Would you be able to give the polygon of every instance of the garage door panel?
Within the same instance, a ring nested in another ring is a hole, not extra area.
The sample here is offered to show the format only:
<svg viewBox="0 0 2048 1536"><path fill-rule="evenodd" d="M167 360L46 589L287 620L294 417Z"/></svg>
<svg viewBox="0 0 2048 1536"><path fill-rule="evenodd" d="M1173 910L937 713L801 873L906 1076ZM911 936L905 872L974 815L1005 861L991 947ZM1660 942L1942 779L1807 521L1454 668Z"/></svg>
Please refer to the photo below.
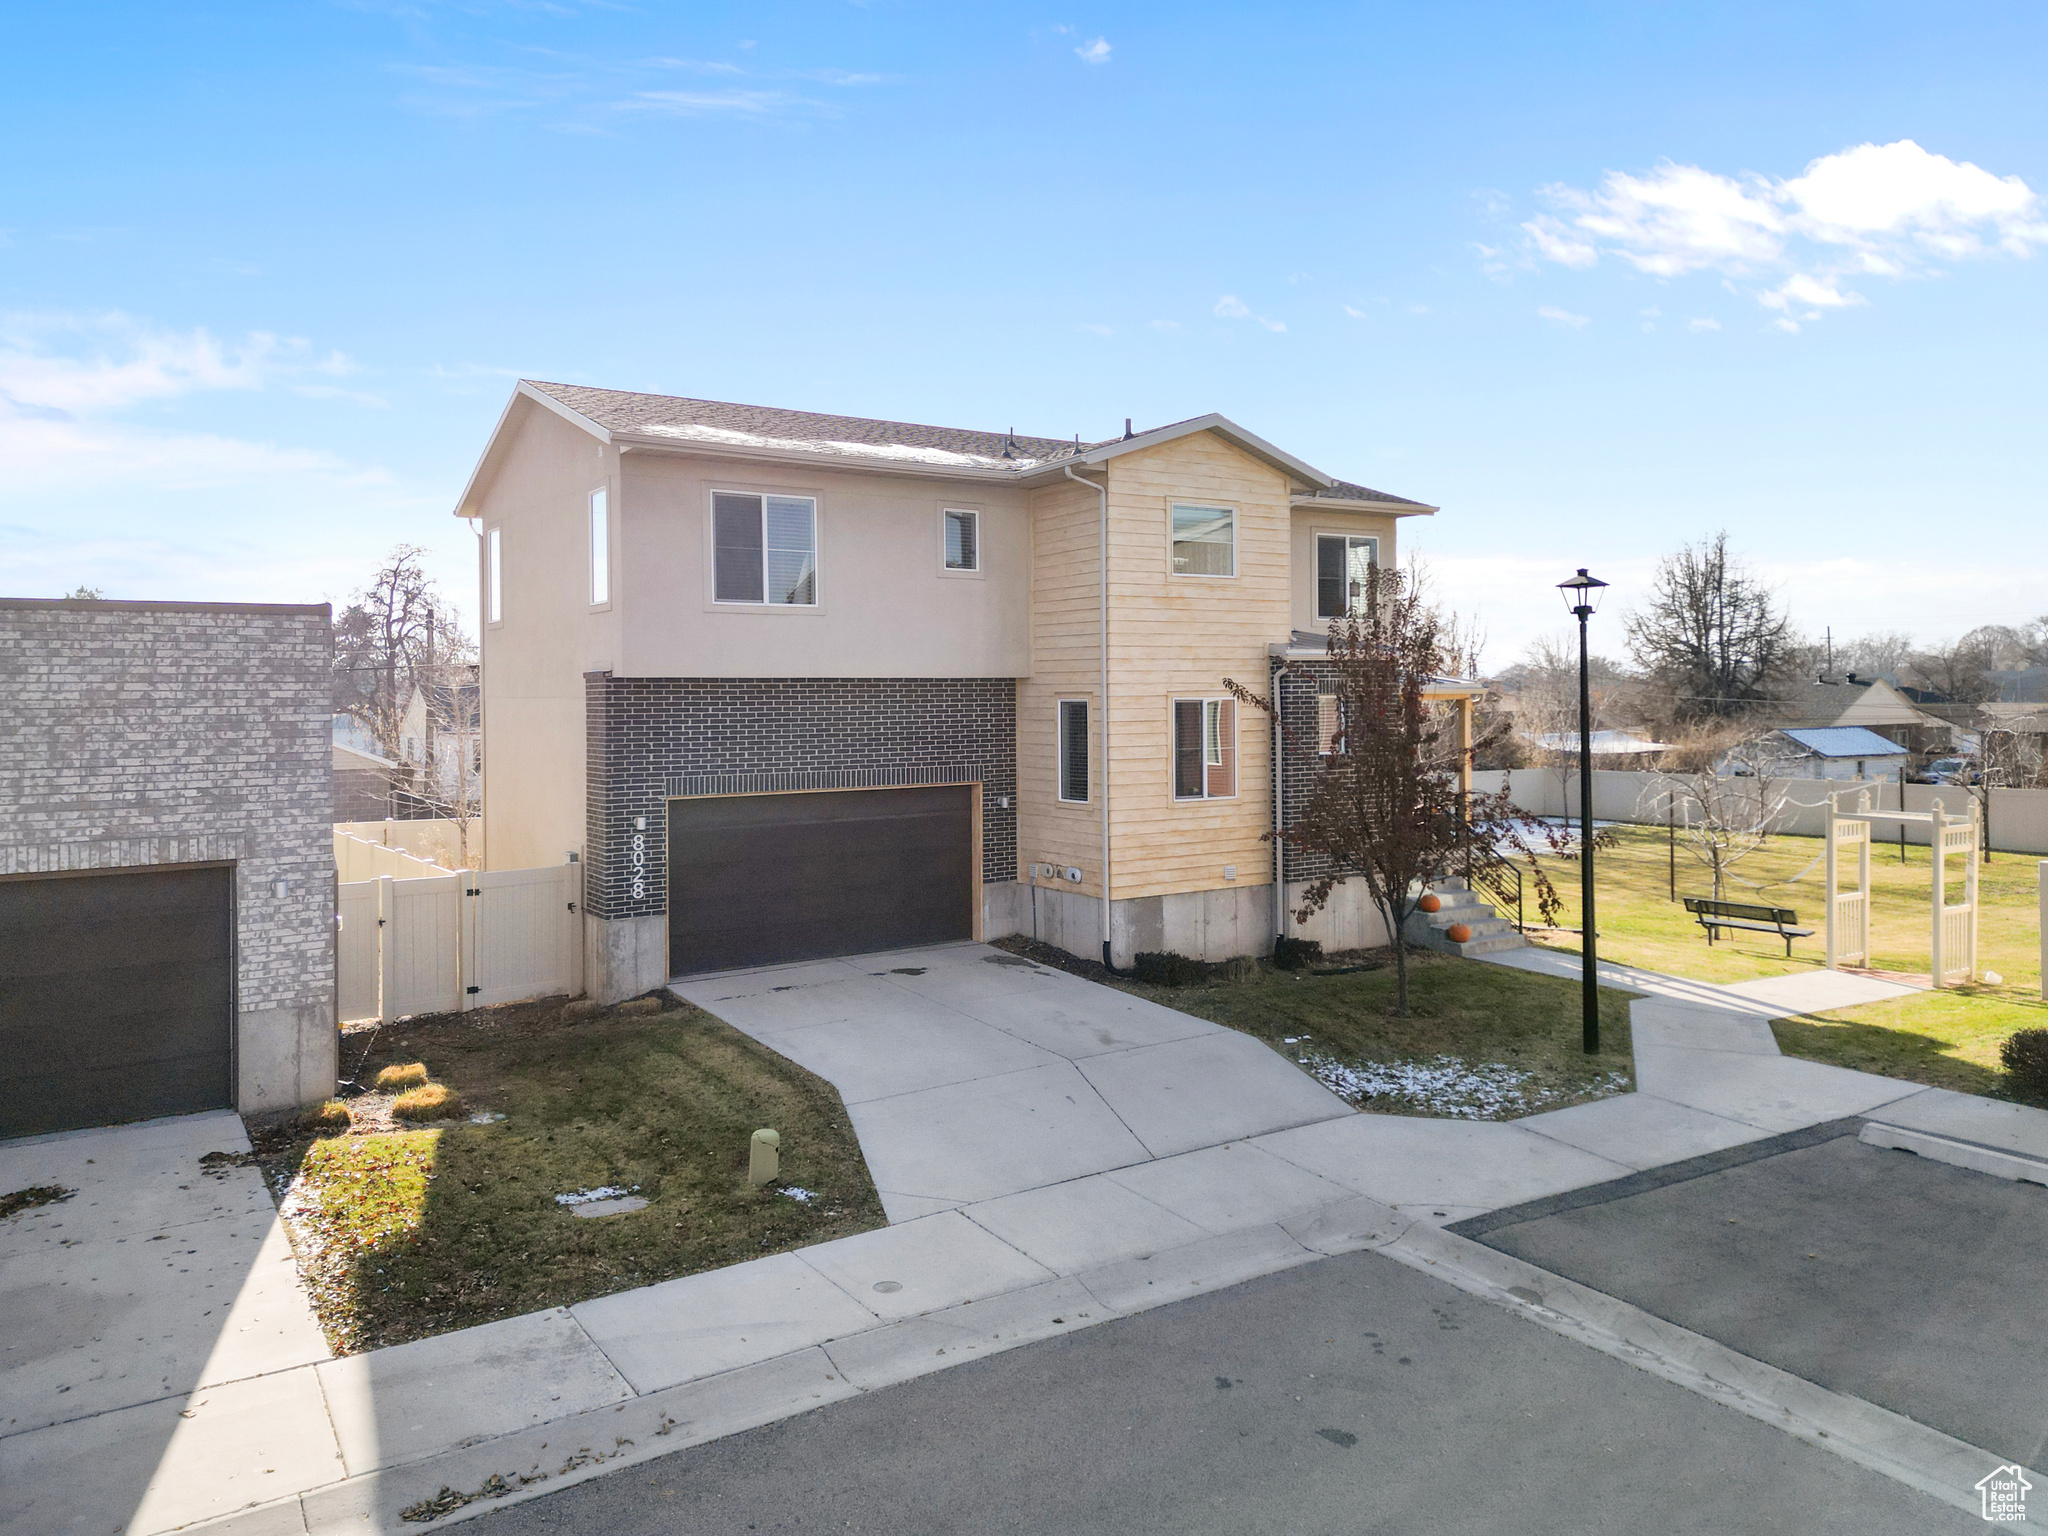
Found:
<svg viewBox="0 0 2048 1536"><path fill-rule="evenodd" d="M148 870L0 882L0 1136L17 1136L230 1105L232 981L231 870Z"/></svg>
<svg viewBox="0 0 2048 1536"><path fill-rule="evenodd" d="M971 937L973 892L972 790L966 785L902 790L846 791L672 802L669 827L671 965L679 973L852 954Z"/></svg>

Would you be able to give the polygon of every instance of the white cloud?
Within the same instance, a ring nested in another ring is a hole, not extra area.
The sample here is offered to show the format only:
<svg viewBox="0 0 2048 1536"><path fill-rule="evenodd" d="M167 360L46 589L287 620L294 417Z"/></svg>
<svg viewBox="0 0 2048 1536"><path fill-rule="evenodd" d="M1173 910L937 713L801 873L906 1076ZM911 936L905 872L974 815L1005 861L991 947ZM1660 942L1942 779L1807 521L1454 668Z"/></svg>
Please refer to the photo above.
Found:
<svg viewBox="0 0 2048 1536"><path fill-rule="evenodd" d="M1572 329L1581 329L1589 323L1591 317L1572 313L1557 306L1545 305L1535 310L1538 316L1561 326Z"/></svg>
<svg viewBox="0 0 2048 1536"><path fill-rule="evenodd" d="M1721 321L1710 317L1701 317L1688 320L1688 329L1697 332L1705 332L1718 331L1722 329Z"/></svg>
<svg viewBox="0 0 2048 1536"><path fill-rule="evenodd" d="M1108 337L1115 334L1114 329L1108 325L1097 323L1082 323L1080 328L1085 331L1100 336Z"/></svg>
<svg viewBox="0 0 2048 1536"><path fill-rule="evenodd" d="M1999 177L1970 162L1955 162L1904 139L1884 146L1867 143L1812 161L1798 178L1776 179L1750 173L1732 176L1666 161L1642 176L1611 170L1591 192L1556 183L1539 190L1554 210L1521 225L1532 257L1576 269L1591 268L1610 255L1648 276L1673 279L1704 270L1753 281L1756 300L1777 311L1805 305L1805 318L1867 301L1841 284L1855 277L1900 278L1929 270L1931 263L2002 255L2025 256L2048 240L2040 197L2017 176Z"/></svg>
<svg viewBox="0 0 2048 1536"><path fill-rule="evenodd" d="M1093 40L1074 49L1075 54L1085 63L1091 65L1106 64L1110 58L1113 47L1103 37L1099 36Z"/></svg>
<svg viewBox="0 0 2048 1536"><path fill-rule="evenodd" d="M1181 322L1175 320L1155 319L1149 323L1153 329L1168 333L1178 332L1182 329Z"/></svg>
<svg viewBox="0 0 2048 1536"><path fill-rule="evenodd" d="M1354 319L1364 319L1368 318L1367 312L1348 304L1342 304L1340 307L1347 316Z"/></svg>
<svg viewBox="0 0 2048 1536"><path fill-rule="evenodd" d="M727 116L766 121L808 111L829 115L834 109L823 103L780 89L733 89L713 91L643 91L618 104L621 111L654 113L691 117Z"/></svg>
<svg viewBox="0 0 2048 1536"><path fill-rule="evenodd" d="M1248 318L1252 312L1241 300L1234 295L1227 294L1220 297L1214 307L1213 312L1216 316L1226 318Z"/></svg>

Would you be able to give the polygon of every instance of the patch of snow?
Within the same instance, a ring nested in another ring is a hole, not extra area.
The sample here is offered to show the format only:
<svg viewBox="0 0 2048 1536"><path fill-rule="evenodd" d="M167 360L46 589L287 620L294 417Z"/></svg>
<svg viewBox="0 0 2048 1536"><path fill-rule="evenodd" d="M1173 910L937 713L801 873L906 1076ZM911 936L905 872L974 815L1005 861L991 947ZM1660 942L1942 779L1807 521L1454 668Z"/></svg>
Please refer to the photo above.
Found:
<svg viewBox="0 0 2048 1536"><path fill-rule="evenodd" d="M813 1191L797 1186L781 1187L778 1192L800 1203L807 1204L813 1200L819 1198L819 1192Z"/></svg>
<svg viewBox="0 0 2048 1536"><path fill-rule="evenodd" d="M1424 1062L1346 1063L1316 1052L1296 1058L1316 1079L1349 1103L1361 1104L1370 1099L1378 1109L1404 1108L1436 1115L1473 1120L1497 1120L1529 1114L1566 1095L1561 1087L1531 1088L1534 1074L1496 1063L1473 1064L1446 1053ZM1598 1085L1607 1092L1620 1092L1628 1086L1626 1073L1608 1072Z"/></svg>
<svg viewBox="0 0 2048 1536"><path fill-rule="evenodd" d="M479 1111L468 1116L468 1123L475 1125L485 1125L497 1123L502 1121L507 1117L501 1112Z"/></svg>
<svg viewBox="0 0 2048 1536"><path fill-rule="evenodd" d="M596 1201L620 1198L630 1193L626 1188L614 1186L603 1186L565 1194L559 1194L554 1197L556 1204L572 1207Z"/></svg>
<svg viewBox="0 0 2048 1536"><path fill-rule="evenodd" d="M1018 471L1038 467L1035 459L977 455L906 444L874 444L843 441L785 439L696 424L647 424L636 429L649 434L702 443L815 454L820 456L875 459L935 466Z"/></svg>

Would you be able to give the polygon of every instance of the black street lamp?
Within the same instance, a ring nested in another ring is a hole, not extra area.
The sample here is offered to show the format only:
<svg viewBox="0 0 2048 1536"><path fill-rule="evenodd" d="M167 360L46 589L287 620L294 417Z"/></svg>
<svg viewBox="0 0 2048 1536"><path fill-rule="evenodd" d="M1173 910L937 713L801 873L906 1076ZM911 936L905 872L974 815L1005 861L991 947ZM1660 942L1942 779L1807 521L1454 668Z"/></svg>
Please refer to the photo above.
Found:
<svg viewBox="0 0 2048 1536"><path fill-rule="evenodd" d="M1599 1006L1597 970L1593 852L1593 805L1588 634L1588 621L1597 608L1601 593L1609 584L1592 577L1581 567L1573 578L1558 584L1570 612L1578 619L1580 642L1580 739L1579 772L1581 792L1582 971L1582 1041L1584 1053L1595 1054L1599 1049Z"/></svg>

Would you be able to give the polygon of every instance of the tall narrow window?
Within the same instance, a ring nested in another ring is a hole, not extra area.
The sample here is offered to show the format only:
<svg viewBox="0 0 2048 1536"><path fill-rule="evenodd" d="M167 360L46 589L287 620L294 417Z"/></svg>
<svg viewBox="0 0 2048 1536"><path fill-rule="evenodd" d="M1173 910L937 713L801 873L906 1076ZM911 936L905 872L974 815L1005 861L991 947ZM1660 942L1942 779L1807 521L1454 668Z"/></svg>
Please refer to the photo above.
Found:
<svg viewBox="0 0 2048 1536"><path fill-rule="evenodd" d="M589 508L590 603L594 606L609 602L609 552L608 493L604 488L591 492Z"/></svg>
<svg viewBox="0 0 2048 1536"><path fill-rule="evenodd" d="M1234 509L1224 507L1176 503L1172 505L1172 571L1177 575L1228 577L1234 575Z"/></svg>
<svg viewBox="0 0 2048 1536"><path fill-rule="evenodd" d="M501 539L501 528L493 527L486 532L486 596L487 622L495 624L502 620Z"/></svg>
<svg viewBox="0 0 2048 1536"><path fill-rule="evenodd" d="M945 564L947 570L972 572L979 570L978 511L949 509L944 512Z"/></svg>
<svg viewBox="0 0 2048 1536"><path fill-rule="evenodd" d="M1379 542L1376 537L1355 535L1319 535L1317 539L1317 617L1322 619L1343 618L1361 614L1370 584L1372 567L1377 563Z"/></svg>
<svg viewBox="0 0 2048 1536"><path fill-rule="evenodd" d="M1086 802L1089 798L1088 723L1088 707L1085 700L1061 700L1058 705L1058 799L1068 802Z"/></svg>
<svg viewBox="0 0 2048 1536"><path fill-rule="evenodd" d="M1318 750L1321 755L1333 755L1337 752L1336 740L1342 728L1342 711L1340 698L1334 694L1319 694L1316 701Z"/></svg>
<svg viewBox="0 0 2048 1536"><path fill-rule="evenodd" d="M1236 701L1228 699L1179 699L1173 701L1173 749L1174 797L1179 799L1224 798L1236 795Z"/></svg>
<svg viewBox="0 0 2048 1536"><path fill-rule="evenodd" d="M808 497L722 492L713 492L714 597L716 601L791 606L817 605L816 501Z"/></svg>

